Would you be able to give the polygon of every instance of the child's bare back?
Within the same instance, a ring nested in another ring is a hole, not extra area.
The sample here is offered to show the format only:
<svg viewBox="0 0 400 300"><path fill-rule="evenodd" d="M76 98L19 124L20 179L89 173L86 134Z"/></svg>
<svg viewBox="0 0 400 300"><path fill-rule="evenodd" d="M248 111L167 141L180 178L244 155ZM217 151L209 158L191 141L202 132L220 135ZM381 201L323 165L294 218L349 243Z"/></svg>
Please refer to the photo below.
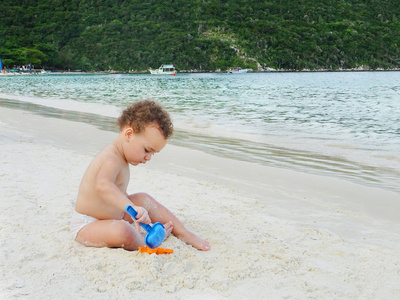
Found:
<svg viewBox="0 0 400 300"><path fill-rule="evenodd" d="M71 229L76 241L88 246L105 247L122 247L128 250L135 250L144 245L144 233L141 233L138 223L151 223L160 222L164 224L168 236L171 232L180 239L200 250L209 250L210 246L208 242L187 230L181 222L165 207L149 195L144 193L128 195L126 191L130 177L129 164L136 165L150 161L152 155L162 150L165 146L168 138L172 135L173 127L169 115L163 108L153 101L146 100L137 103L126 109L118 120L120 127L120 133L114 142L99 153L93 160L87 169L80 184L77 201L71 223ZM126 205L132 205L138 213L136 217L136 229L131 225L134 221L125 211Z"/></svg>
<svg viewBox="0 0 400 300"><path fill-rule="evenodd" d="M111 179L107 184L114 184L122 194L121 196L126 197L126 188L129 181L129 165L117 154L117 150L115 146L111 144L100 152L91 163L87 169L82 179L75 208L79 212L92 216L98 219L117 219L122 216L120 208L112 203L106 201L103 197L100 191L101 185L103 180L107 181L107 176ZM113 181L110 177L113 173L117 173Z"/></svg>

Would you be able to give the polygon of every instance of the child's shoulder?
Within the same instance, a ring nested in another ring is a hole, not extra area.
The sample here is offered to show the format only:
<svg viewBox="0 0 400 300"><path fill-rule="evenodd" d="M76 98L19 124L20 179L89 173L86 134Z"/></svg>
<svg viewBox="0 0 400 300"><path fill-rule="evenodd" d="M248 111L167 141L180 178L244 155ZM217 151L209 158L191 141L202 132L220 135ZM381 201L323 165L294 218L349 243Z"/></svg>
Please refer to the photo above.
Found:
<svg viewBox="0 0 400 300"><path fill-rule="evenodd" d="M95 159L103 163L108 162L118 163L123 161L123 159L120 153L117 148L114 144L110 144L99 152L96 157Z"/></svg>

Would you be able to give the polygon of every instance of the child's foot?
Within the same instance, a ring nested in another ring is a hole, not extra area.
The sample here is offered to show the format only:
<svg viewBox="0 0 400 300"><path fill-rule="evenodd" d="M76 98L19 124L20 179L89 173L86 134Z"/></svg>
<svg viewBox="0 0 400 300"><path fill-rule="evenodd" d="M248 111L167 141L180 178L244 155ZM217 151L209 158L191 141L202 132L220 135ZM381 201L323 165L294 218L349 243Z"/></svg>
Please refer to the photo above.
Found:
<svg viewBox="0 0 400 300"><path fill-rule="evenodd" d="M173 229L173 225L172 221L170 221L164 224L165 232L166 232L164 240L165 240L170 236Z"/></svg>
<svg viewBox="0 0 400 300"><path fill-rule="evenodd" d="M210 250L210 245L206 240L201 238L194 234L188 231L184 234L182 234L178 236L177 237L189 245L190 245L199 250L206 251Z"/></svg>

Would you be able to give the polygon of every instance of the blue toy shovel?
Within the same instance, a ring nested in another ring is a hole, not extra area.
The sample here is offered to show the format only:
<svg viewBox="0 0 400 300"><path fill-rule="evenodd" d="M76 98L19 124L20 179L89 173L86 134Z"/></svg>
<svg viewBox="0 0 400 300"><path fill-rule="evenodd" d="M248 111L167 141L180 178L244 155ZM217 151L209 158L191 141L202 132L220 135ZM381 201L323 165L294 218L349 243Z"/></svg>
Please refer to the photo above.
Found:
<svg viewBox="0 0 400 300"><path fill-rule="evenodd" d="M147 235L145 237L145 242L147 246L153 249L159 247L164 240L166 234L164 225L159 222L157 222L152 226L148 224L140 223L139 224L147 231ZM136 220L137 211L130 205L126 205L125 210Z"/></svg>

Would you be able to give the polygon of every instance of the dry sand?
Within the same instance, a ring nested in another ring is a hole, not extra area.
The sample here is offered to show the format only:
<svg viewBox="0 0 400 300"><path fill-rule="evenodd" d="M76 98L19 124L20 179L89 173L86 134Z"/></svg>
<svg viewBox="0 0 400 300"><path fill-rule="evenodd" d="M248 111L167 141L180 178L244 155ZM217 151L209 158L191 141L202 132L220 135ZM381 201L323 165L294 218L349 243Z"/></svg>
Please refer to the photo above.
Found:
<svg viewBox="0 0 400 300"><path fill-rule="evenodd" d="M69 222L81 176L94 155L115 137L115 133L101 131L91 125L40 116L25 111L0 108L0 238L1 248L0 299L254 299L400 299L400 195L391 191L359 185L342 180L215 157L197 151L169 145L146 166L133 167L128 193L146 191L167 206L192 230L208 240L213 248L208 252L198 251L172 236L162 246L174 249L174 254L158 256L107 248L87 248L71 240Z"/></svg>

